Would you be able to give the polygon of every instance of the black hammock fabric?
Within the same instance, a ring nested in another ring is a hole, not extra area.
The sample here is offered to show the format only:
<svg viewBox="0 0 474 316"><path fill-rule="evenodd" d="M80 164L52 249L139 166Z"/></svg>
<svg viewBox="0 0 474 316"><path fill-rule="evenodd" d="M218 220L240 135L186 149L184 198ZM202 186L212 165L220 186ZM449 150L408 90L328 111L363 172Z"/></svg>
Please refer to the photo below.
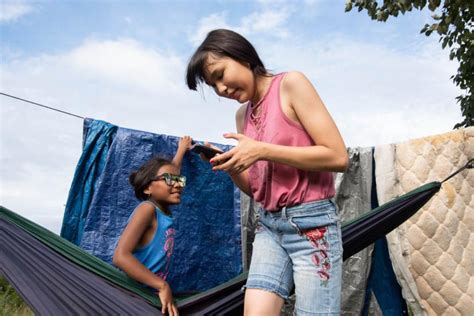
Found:
<svg viewBox="0 0 474 316"><path fill-rule="evenodd" d="M92 260L78 260L82 257L92 256L77 247L62 247L67 241L41 227L2 207L0 211L1 236L0 251L0 271L24 298L38 315L57 314L65 315L80 314L86 310L88 314L103 314L104 309L109 314L159 314L159 302L149 291L141 290L117 277L112 266L108 272L105 266L97 272L97 263ZM344 259L348 258L398 226L420 209L441 187L441 182L431 182L407 193L347 223L342 224ZM233 280L200 294L178 300L177 304L181 315L230 315L242 312L243 294L240 289L245 282L247 276L243 274Z"/></svg>

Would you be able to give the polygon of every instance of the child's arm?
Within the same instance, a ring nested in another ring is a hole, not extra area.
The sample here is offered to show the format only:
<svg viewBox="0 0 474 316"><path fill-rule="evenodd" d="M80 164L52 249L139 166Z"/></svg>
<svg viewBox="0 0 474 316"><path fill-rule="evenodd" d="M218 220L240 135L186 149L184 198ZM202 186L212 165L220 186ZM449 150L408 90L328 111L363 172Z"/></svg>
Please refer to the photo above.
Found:
<svg viewBox="0 0 474 316"><path fill-rule="evenodd" d="M155 208L148 203L142 203L136 210L132 218L126 227L120 238L114 253L113 260L114 265L118 267L129 276L137 281L147 285L159 291L158 294L163 307L162 311L163 315L167 309L170 314L177 314L177 310L173 302L172 292L168 283L145 267L140 261L133 256L133 251L138 245L141 238L152 222L155 215Z"/></svg>
<svg viewBox="0 0 474 316"><path fill-rule="evenodd" d="M175 165L180 171L181 167L182 161L185 154L190 148L192 144L192 138L189 136L184 136L179 140L178 147L178 148L174 157L172 161L173 165Z"/></svg>

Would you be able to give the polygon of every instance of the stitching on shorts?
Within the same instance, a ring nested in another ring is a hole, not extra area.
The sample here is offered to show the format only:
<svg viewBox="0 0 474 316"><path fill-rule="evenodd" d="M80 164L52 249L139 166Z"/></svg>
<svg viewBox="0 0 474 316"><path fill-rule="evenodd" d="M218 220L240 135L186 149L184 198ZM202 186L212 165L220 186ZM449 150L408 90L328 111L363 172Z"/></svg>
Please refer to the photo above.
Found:
<svg viewBox="0 0 474 316"><path fill-rule="evenodd" d="M321 280L321 285L327 287L330 276L330 270L331 266L329 257L327 252L330 247L330 245L325 234L329 231L327 227L318 227L312 229L304 230L303 233L308 239L313 247L318 250L311 257L313 264L318 268L317 273Z"/></svg>

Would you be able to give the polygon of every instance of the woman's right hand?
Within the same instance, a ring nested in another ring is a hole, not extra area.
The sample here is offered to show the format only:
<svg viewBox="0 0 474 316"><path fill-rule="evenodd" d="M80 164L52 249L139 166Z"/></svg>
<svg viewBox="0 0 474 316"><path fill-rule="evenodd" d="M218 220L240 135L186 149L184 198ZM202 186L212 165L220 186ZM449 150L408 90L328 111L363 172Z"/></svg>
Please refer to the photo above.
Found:
<svg viewBox="0 0 474 316"><path fill-rule="evenodd" d="M164 316L166 312L169 316L177 316L179 315L178 310L173 300L172 292L170 287L168 283L164 281L164 283L158 290L158 295L160 299L162 305L162 309L161 311Z"/></svg>

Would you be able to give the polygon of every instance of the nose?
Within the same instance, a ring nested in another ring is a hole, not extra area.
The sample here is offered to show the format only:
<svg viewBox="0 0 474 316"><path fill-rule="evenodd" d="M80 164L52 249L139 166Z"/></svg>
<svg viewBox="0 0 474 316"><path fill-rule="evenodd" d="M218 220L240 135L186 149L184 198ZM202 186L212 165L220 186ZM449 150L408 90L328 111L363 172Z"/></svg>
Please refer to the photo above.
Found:
<svg viewBox="0 0 474 316"><path fill-rule="evenodd" d="M177 181L172 185L176 188L181 189L184 187L183 183L179 182L181 181Z"/></svg>
<svg viewBox="0 0 474 316"><path fill-rule="evenodd" d="M221 82L217 82L215 85L215 90L218 95L223 96L224 96L227 90L227 87Z"/></svg>

